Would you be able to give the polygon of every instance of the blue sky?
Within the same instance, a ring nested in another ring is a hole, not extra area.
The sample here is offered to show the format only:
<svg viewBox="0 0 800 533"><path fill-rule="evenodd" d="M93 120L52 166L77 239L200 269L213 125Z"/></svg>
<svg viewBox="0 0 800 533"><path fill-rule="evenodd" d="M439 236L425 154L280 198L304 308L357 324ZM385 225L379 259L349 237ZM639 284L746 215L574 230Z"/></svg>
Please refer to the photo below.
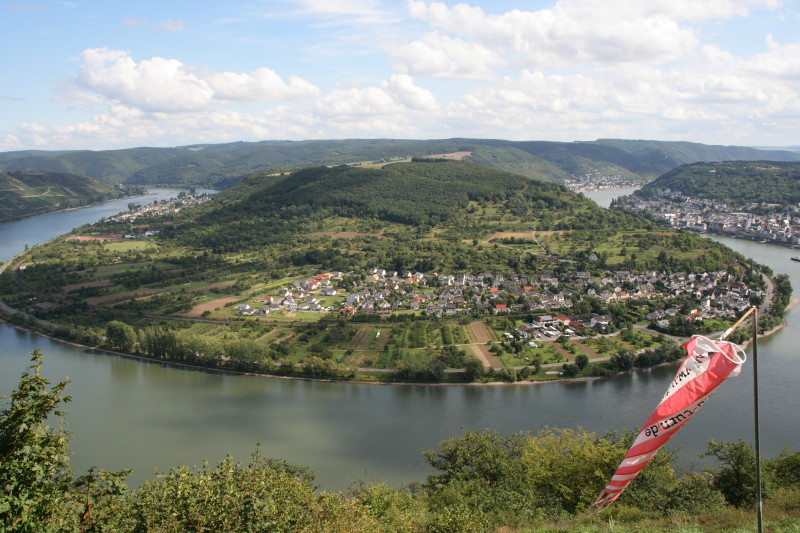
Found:
<svg viewBox="0 0 800 533"><path fill-rule="evenodd" d="M602 0L433 2L428 0L164 1L11 1L0 8L0 151L27 149L95 149L277 139L468 137L564 141L621 138L692 141L713 144L765 146L800 145L800 7L790 0Z"/></svg>

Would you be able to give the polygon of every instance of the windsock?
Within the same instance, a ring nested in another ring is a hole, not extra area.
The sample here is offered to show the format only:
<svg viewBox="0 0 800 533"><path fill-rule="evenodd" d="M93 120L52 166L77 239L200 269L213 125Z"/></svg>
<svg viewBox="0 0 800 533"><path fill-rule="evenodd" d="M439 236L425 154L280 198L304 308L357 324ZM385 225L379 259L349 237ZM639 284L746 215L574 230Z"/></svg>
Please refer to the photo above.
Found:
<svg viewBox="0 0 800 533"><path fill-rule="evenodd" d="M660 403L644 424L633 444L608 484L591 507L600 510L617 500L628 485L652 459L658 451L702 406L725 379L738 375L746 358L742 349L737 345L723 341L713 341L703 336L695 336L683 346L689 352L681 365Z"/></svg>

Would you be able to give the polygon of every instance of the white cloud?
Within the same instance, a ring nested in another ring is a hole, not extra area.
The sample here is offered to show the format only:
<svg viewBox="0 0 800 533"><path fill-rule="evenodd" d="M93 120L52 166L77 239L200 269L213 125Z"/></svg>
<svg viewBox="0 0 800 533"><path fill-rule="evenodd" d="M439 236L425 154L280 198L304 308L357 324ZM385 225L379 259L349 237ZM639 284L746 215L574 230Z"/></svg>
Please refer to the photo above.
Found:
<svg viewBox="0 0 800 533"><path fill-rule="evenodd" d="M257 69L249 73L218 72L203 72L199 69L191 68L177 60L157 57L136 63L127 52L101 48L85 50L82 54L77 81L79 85L108 99L150 112L174 113L193 112L215 108L226 104L229 100L262 102L299 99L317 95L319 91L315 86L296 76L290 76L288 84L275 72L267 68Z"/></svg>
<svg viewBox="0 0 800 533"><path fill-rule="evenodd" d="M753 57L752 64L764 74L787 80L800 81L800 41L795 43L783 44L776 42L770 33L767 37L766 42L769 49L767 53L759 54Z"/></svg>
<svg viewBox="0 0 800 533"><path fill-rule="evenodd" d="M529 67L561 67L575 63L591 63L610 64L624 62L645 62L656 63L684 58L695 50L701 41L692 27L680 25L682 21L694 21L747 15L749 5L762 5L771 8L779 6L779 1L712 0L705 2L686 0L663 0L643 2L639 0L561 0L550 9L527 11L517 9L498 15L488 14L482 8L462 3L451 7L443 3L408 0L409 15L427 23L434 28L473 40L488 48L512 51L520 55Z"/></svg>
<svg viewBox="0 0 800 533"><path fill-rule="evenodd" d="M29 3L20 5L9 3L7 5L7 9L11 11L38 11L42 12L46 10L40 5L31 3Z"/></svg>
<svg viewBox="0 0 800 533"><path fill-rule="evenodd" d="M141 19L127 18L123 21L123 25L131 27L132 26L136 26L143 25L147 23L147 20L143 18Z"/></svg>
<svg viewBox="0 0 800 533"><path fill-rule="evenodd" d="M420 39L398 47L394 46L387 48L387 52L396 70L412 75L453 78L491 79L495 76L492 67L504 63L500 55L480 44L452 38L436 32L427 34Z"/></svg>
<svg viewBox="0 0 800 533"><path fill-rule="evenodd" d="M89 148L140 145L170 146L200 142L223 142L236 140L327 138L358 136L415 136L435 125L439 108L434 96L429 90L416 86L410 76L398 74L375 86L338 88L324 95L315 87L291 82L284 84L268 69L239 76L228 73L196 75L192 81L202 83L215 94L225 92L226 98L243 100L257 95L262 86L253 87L252 80L266 80L288 91L305 91L317 97L311 100L293 100L291 104L277 104L265 110L250 108L242 111L223 106L198 107L190 113L176 113L173 107L166 111L136 105L115 85L104 96L105 109L83 122L55 126L32 122L0 135L6 149L30 146ZM127 54L104 51L100 56L114 63ZM80 93L84 103L97 107L97 101L84 93ZM138 82L134 82L126 91L136 87ZM126 97L113 99L110 95ZM124 73L132 68L126 65Z"/></svg>
<svg viewBox="0 0 800 533"><path fill-rule="evenodd" d="M82 62L78 70L78 81L81 86L96 92L107 98L118 100L132 106L148 111L184 112L207 108L213 105L213 91L206 82L200 79L179 61L157 57L137 63L125 52L100 48L85 50L80 56Z"/></svg>
<svg viewBox="0 0 800 533"><path fill-rule="evenodd" d="M395 22L399 19L395 14L392 6L384 6L380 0L298 0L292 3L296 6L289 15L296 17L314 18L318 21L323 21L323 25L362 26L369 26L382 25Z"/></svg>
<svg viewBox="0 0 800 533"><path fill-rule="evenodd" d="M415 86L411 77L402 74L394 75L380 87L353 88L337 88L317 101L314 108L322 115L336 117L400 114L410 111L431 111L437 108L436 99L430 91Z"/></svg>
<svg viewBox="0 0 800 533"><path fill-rule="evenodd" d="M571 140L604 137L659 138L731 143L741 139L754 144L777 144L797 136L800 116L800 42L786 41L787 27L778 27L765 38L762 52L746 56L725 47L726 20L782 6L779 0L658 0L646 1L554 0L548 9L491 13L475 5L410 0L404 4L412 19L402 26L397 23L398 5L380 0L298 0L292 3L267 3L293 12L274 12L269 24L290 20L294 32L304 31L303 55L327 53L313 79L305 79L255 64L240 72L188 64L166 57L133 58L130 52L102 48L84 49L70 94L57 93L55 101L94 115L78 123L56 126L42 119L0 133L0 141L11 147L35 145L64 148L152 144L158 145L272 138L401 137L472 136L517 139ZM421 77L440 78L419 86ZM302 59L291 57L283 64L295 64ZM138 25L146 22L129 19L125 24ZM279 53L292 54L288 46Z"/></svg>
<svg viewBox="0 0 800 533"><path fill-rule="evenodd" d="M175 20L171 18L166 20L159 23L158 28L165 31L183 31L185 28L185 21L182 19Z"/></svg>
<svg viewBox="0 0 800 533"><path fill-rule="evenodd" d="M215 98L227 100L251 101L290 100L316 96L320 94L319 88L296 76L290 76L288 85L275 71L268 68L260 68L248 73L237 73L231 72L213 73L206 76L206 80L214 91Z"/></svg>

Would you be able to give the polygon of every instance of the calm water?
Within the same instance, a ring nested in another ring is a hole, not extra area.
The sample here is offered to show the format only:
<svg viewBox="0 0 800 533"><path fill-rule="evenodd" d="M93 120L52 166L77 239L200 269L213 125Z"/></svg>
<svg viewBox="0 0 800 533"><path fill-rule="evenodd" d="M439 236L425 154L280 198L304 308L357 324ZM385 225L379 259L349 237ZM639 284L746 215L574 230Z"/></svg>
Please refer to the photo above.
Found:
<svg viewBox="0 0 800 533"><path fill-rule="evenodd" d="M596 202L599 206L607 208L609 207L613 199L622 196L631 194L640 188L637 187L633 188L623 188L609 189L590 191L586 191L581 194Z"/></svg>
<svg viewBox="0 0 800 533"><path fill-rule="evenodd" d="M182 370L87 352L0 324L0 392L10 393L28 362L28 354L37 347L47 356L43 372L53 380L70 376L67 426L72 432L73 466L81 473L91 464L107 469L134 467L133 485L151 477L153 466L163 470L173 465L218 462L228 453L244 462L259 441L265 454L312 467L323 489L342 490L355 480L370 479L397 485L422 478L430 471L420 453L466 428L491 428L507 434L522 431L536 431L545 426L579 427L598 432L641 425L660 399L674 373L674 368L661 368L589 383L478 387L412 387L323 383L214 374ZM769 456L786 443L800 450L800 401L795 384L800 377L796 358L800 315L796 309L788 314L789 327L759 344L760 359L762 447ZM707 440L751 440L752 385L751 364L747 364L741 376L726 383L670 444L681 447L682 464L687 467L697 463ZM97 207L49 215L0 226L0 257L9 258L28 244L45 240L79 225L126 208L127 200L119 207ZM800 285L800 264L789 261L792 250L744 241L725 243L772 266L778 272L789 272L796 287Z"/></svg>

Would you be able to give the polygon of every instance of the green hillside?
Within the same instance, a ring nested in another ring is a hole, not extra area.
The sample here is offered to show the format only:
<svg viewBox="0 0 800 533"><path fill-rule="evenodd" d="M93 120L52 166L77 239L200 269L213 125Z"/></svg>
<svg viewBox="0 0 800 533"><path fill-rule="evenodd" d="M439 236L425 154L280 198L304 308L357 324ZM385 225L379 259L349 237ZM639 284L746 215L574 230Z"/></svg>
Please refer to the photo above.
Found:
<svg viewBox="0 0 800 533"><path fill-rule="evenodd" d="M424 161L392 164L380 169L344 166L303 169L285 176L255 174L243 179L231 189L216 196L212 202L181 217L174 229L168 229L165 234L198 247L210 247L217 251L243 250L285 242L292 236L308 241L308 235L335 225L346 231L348 227L365 229L367 233L380 233L395 224L413 228L414 233L433 231L437 241L483 238L497 229L525 230L615 228L622 224L637 228L641 221L599 208L596 204L556 184L543 182L469 162L445 161ZM411 229L393 228L388 231L407 235ZM443 264L449 264L454 258L444 254L447 259Z"/></svg>
<svg viewBox="0 0 800 533"><path fill-rule="evenodd" d="M688 196L720 200L734 206L752 203L766 203L788 205L800 204L800 163L792 162L759 161L753 162L730 161L719 163L698 163L682 166L666 173L643 187L636 195L650 198L656 191L667 189L678 191Z"/></svg>
<svg viewBox="0 0 800 533"><path fill-rule="evenodd" d="M22 172L6 173L0 172L0 222L4 222L60 209L71 208L121 197L126 193L122 190L87 177L73 174L52 172Z"/></svg>
<svg viewBox="0 0 800 533"><path fill-rule="evenodd" d="M344 140L243 142L164 148L139 148L118 150L57 152L29 151L0 153L0 170L66 172L86 175L109 184L125 183L151 185L203 185L227 188L243 176L255 172L283 172L311 166L379 162L386 162L453 152L471 152L468 159L485 165L542 180L559 182L573 175L581 175L597 170L605 174L652 178L680 165L699 161L756 160L799 161L800 153L780 150L760 150L744 147L710 146L696 143L622 140L602 140L587 142L512 141L484 139L408 140L382 139L352 139Z"/></svg>

